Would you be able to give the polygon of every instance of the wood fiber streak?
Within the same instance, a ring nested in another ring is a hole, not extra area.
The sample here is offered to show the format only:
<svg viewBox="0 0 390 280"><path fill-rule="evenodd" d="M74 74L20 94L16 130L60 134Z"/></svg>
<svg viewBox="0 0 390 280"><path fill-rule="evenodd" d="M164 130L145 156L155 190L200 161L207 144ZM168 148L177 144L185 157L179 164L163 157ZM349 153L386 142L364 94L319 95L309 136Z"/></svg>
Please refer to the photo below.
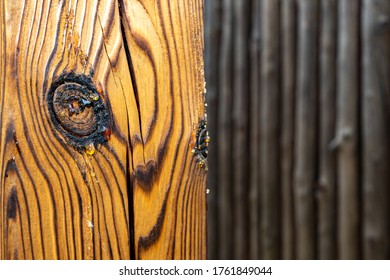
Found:
<svg viewBox="0 0 390 280"><path fill-rule="evenodd" d="M195 141L194 133L199 121L205 118L204 104L203 43L203 1L149 1L124 0L120 2L123 35L128 49L128 61L135 90L140 131L137 141L132 142L132 165L134 169L134 228L135 258L140 259L202 259L206 257L206 223L205 216L206 210L205 169L198 166L191 152Z"/></svg>

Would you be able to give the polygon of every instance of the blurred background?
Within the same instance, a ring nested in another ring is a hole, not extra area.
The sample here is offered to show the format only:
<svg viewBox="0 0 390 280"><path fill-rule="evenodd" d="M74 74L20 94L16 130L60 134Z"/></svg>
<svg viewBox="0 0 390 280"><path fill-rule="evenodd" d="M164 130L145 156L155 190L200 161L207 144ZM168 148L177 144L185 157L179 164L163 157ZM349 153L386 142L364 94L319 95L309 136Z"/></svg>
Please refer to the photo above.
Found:
<svg viewBox="0 0 390 280"><path fill-rule="evenodd" d="M205 65L207 88L208 126L211 136L208 163L208 251L208 259L390 259L390 0L205 0Z"/></svg>

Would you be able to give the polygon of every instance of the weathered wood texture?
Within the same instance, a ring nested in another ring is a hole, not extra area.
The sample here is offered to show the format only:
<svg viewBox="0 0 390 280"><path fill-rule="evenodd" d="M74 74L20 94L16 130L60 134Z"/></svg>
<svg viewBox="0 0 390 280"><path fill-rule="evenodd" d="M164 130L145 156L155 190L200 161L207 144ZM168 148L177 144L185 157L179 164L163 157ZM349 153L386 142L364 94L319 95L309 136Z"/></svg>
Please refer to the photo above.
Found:
<svg viewBox="0 0 390 280"><path fill-rule="evenodd" d="M202 1L55 1L26 1L0 1L0 125L1 129L0 148L0 259L200 259L206 257L206 210L205 169L200 167L192 153L195 141L194 133L200 120L204 118L203 34ZM75 73L65 77L82 77L70 83L73 88L78 81L86 91L88 81L96 87L96 95L84 98L74 97L67 107L61 108L56 102L68 94L76 94L77 90L59 91L51 92L52 83L60 80L63 73ZM95 130L105 141L79 142ZM68 128L70 135L63 133Z"/></svg>
<svg viewBox="0 0 390 280"><path fill-rule="evenodd" d="M217 115L218 131L216 137L217 166L209 166L210 176L218 171L217 192L216 206L218 228L212 238L219 240L217 251L208 253L214 258L229 259L245 257L263 259L277 258L292 259L389 259L390 249L389 195L390 135L389 129L390 117L390 2L386 0L370 1L366 0L221 0L220 19L213 22L213 29L220 30L221 38L218 46L214 46L216 38L210 36L205 39L214 41L211 48L204 51L219 69L207 68L218 74L218 80L210 81L212 88L219 87L215 102L208 107L210 118ZM236 72L240 59L250 67ZM206 17L214 19L215 10L205 9ZM241 32L243 22L249 22L249 33ZM246 14L240 12L239 7L246 6L250 7ZM248 97L249 103L246 113L242 108ZM244 213L246 221L236 220ZM237 126L237 119L248 122ZM242 161L242 152L246 153L246 163ZM242 86L244 78L250 87ZM243 52L249 51L249 59ZM210 55L211 51L220 55ZM243 174L249 177L243 180Z"/></svg>

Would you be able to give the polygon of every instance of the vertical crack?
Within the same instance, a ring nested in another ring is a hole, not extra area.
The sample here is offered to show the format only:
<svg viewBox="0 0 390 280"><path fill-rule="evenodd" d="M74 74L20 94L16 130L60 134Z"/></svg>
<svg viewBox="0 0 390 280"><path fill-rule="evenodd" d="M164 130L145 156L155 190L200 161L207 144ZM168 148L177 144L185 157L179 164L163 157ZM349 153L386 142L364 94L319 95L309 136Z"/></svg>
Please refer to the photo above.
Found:
<svg viewBox="0 0 390 280"><path fill-rule="evenodd" d="M127 154L126 158L127 164L127 169L126 176L128 196L129 218L129 231L130 253L130 259L135 260L136 258L135 240L134 229L134 191L133 187L134 183L130 175L130 166L134 171L134 164L131 159L130 163L129 153L133 153L132 143L130 137L130 131L129 129L128 138L128 142L130 150ZM139 100L138 96L138 92L133 66L128 45L125 34L125 30L123 22L124 19L122 15L124 13L123 9L124 5L123 0L118 0L120 17L120 21L122 40L126 56L128 66L135 96L141 137L142 143L144 143L143 139L141 118ZM127 112L127 122L129 125L129 115ZM129 109L126 103L126 110ZM126 96L125 99L126 102Z"/></svg>

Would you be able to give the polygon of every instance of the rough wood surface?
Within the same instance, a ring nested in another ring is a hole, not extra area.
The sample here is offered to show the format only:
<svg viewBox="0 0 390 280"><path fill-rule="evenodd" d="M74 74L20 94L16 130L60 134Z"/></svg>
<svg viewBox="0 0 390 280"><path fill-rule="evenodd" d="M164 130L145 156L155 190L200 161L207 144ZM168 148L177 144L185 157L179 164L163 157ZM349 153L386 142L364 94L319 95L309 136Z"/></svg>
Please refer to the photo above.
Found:
<svg viewBox="0 0 390 280"><path fill-rule="evenodd" d="M315 256L315 229L314 196L316 173L315 159L316 147L316 131L317 123L316 119L317 105L317 40L318 4L318 0L298 0L298 13L300 16L298 23L298 28L299 32L298 37L297 62L296 109L295 130L296 128L294 153L295 151L294 165L294 191L296 242L296 258L301 259L313 259Z"/></svg>
<svg viewBox="0 0 390 280"><path fill-rule="evenodd" d="M0 8L0 74L0 125L1 129L0 148L0 259L109 259L206 258L205 190L205 170L199 167L191 151L195 141L193 134L199 120L204 118L203 37L202 1L59 1L55 2L26 0L17 2L1 1ZM76 90L54 92L54 97L50 96L51 85L64 73L71 73L96 86L96 95L70 103L68 108L58 108L56 101ZM73 137L60 132L65 128L75 135L101 129L99 109L90 105L100 104L109 120L103 134L106 141L86 143L85 147L68 141Z"/></svg>
<svg viewBox="0 0 390 280"><path fill-rule="evenodd" d="M334 143L338 150L338 199L339 207L338 222L339 246L340 248L339 255L341 259L355 259L360 258L360 227L359 216L360 198L358 135L359 135L358 105L359 99L359 64L358 55L359 47L359 0L340 0L338 3L338 19L339 23L338 42L338 51L337 72L338 76L337 85L337 126L336 136Z"/></svg>
<svg viewBox="0 0 390 280"><path fill-rule="evenodd" d="M364 259L390 259L390 206L389 202L390 192L390 124L390 1L383 0L381 1L363 1L362 20L363 43L362 48L363 57L362 64L363 81L361 105L363 110L363 176L363 252Z"/></svg>
<svg viewBox="0 0 390 280"><path fill-rule="evenodd" d="M320 62L320 76L319 80L320 102L321 106L320 115L319 163L320 174L319 175L319 187L317 192L318 210L318 255L319 259L336 259L337 255L336 249L337 247L337 218L336 159L335 149L331 146L332 141L335 137L336 121L336 76L337 26L337 1L333 0L321 0L321 23L320 52L319 56Z"/></svg>

